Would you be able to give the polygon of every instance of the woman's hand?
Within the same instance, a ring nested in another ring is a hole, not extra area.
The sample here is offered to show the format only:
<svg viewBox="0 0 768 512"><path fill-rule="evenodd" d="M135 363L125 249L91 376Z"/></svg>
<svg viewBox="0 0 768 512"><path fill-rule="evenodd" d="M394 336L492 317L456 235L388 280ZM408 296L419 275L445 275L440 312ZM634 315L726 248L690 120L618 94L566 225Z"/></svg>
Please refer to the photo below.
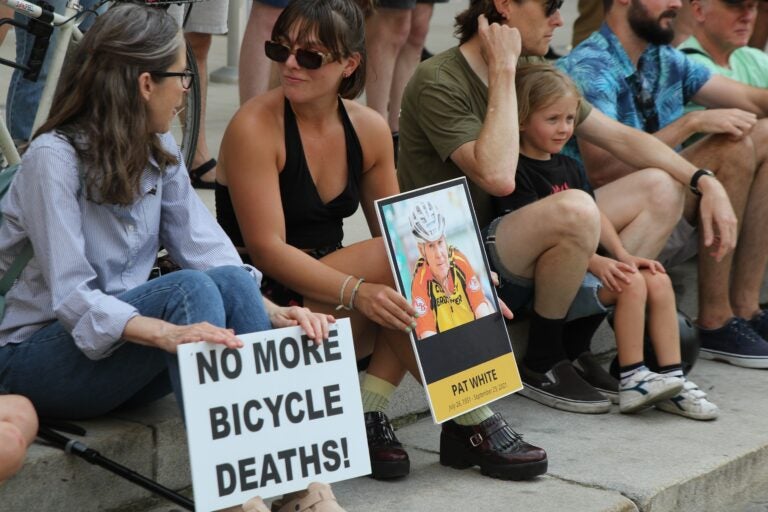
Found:
<svg viewBox="0 0 768 512"><path fill-rule="evenodd" d="M316 345L320 345L323 341L328 339L329 335L329 324L335 322L335 318L331 315L319 313L313 313L307 308L295 306L285 307L274 306L269 309L269 318L274 328L282 327L299 326L306 332L307 336L313 340Z"/></svg>
<svg viewBox="0 0 768 512"><path fill-rule="evenodd" d="M243 347L243 342L236 337L232 329L223 328L204 322L187 325L176 325L157 319L139 316L133 318L126 324L125 337L139 343L155 346L171 353L176 353L179 344L205 341L217 344L221 344L232 350ZM151 342L147 342L146 338L129 334L136 329L144 330L153 328L156 335Z"/></svg>
<svg viewBox="0 0 768 512"><path fill-rule="evenodd" d="M637 268L627 263L598 255L593 255L588 266L588 270L600 279L604 286L610 291L620 293L622 290L620 284L623 282L629 285L630 281L628 274L637 272Z"/></svg>
<svg viewBox="0 0 768 512"><path fill-rule="evenodd" d="M395 330L408 332L416 326L415 319L416 312L408 301L401 295L390 287L380 284L364 282L359 288L354 301L354 308L369 319L384 327Z"/></svg>

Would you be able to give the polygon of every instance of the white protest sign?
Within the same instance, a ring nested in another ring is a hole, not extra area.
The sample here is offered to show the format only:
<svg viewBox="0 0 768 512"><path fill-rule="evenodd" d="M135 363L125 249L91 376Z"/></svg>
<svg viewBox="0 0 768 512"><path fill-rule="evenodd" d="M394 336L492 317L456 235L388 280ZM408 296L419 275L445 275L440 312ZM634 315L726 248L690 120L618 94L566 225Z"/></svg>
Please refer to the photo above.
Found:
<svg viewBox="0 0 768 512"><path fill-rule="evenodd" d="M340 319L334 324L328 341L318 347L308 340L299 327L277 329L238 336L246 344L242 349L234 350L208 343L182 344L178 349L196 511L210 511L241 504L257 494L266 498L305 488L312 481L333 482L370 474L370 465L351 329L348 319Z"/></svg>

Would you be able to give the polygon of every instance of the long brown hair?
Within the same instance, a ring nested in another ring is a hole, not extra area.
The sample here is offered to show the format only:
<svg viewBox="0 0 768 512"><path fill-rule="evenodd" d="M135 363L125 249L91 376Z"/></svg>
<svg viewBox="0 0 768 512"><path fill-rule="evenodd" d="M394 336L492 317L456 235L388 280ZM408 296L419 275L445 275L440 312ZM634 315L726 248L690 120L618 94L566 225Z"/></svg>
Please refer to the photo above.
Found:
<svg viewBox="0 0 768 512"><path fill-rule="evenodd" d="M365 84L366 64L365 29L365 17L358 2L350 0L292 0L276 20L271 36L273 40L288 39L289 32L295 27L302 38L308 38L315 34L321 43L328 49L335 60L348 57L355 53L360 54L361 58L359 65L351 75L342 79L338 93L344 99L354 99L362 93ZM309 42L305 40L298 40L300 44Z"/></svg>
<svg viewBox="0 0 768 512"><path fill-rule="evenodd" d="M176 21L163 10L135 4L118 4L99 17L87 33L64 68L53 102L55 109L33 137L54 130L66 137L75 149L81 161L84 190L88 199L100 203L127 205L134 202L139 190L141 176L152 156L163 171L167 165L178 163L177 157L164 149L157 135L149 132L147 104L140 95L138 78L141 73L167 70L177 59L184 40ZM169 78L152 78L158 82Z"/></svg>

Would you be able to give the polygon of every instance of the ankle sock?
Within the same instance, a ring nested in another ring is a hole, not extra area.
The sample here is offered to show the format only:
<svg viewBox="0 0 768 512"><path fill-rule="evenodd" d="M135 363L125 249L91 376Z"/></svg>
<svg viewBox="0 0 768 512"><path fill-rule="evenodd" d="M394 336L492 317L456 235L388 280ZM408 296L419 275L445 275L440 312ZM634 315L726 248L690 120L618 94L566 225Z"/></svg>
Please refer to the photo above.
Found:
<svg viewBox="0 0 768 512"><path fill-rule="evenodd" d="M534 311L531 318L527 349L523 361L526 367L535 372L544 373L557 363L567 358L563 345L563 330L565 323L564 318L556 319L544 318Z"/></svg>
<svg viewBox="0 0 768 512"><path fill-rule="evenodd" d="M481 406L481 407L457 417L453 419L458 425L467 426L477 425L481 423L494 415L493 411L487 406Z"/></svg>
<svg viewBox="0 0 768 512"><path fill-rule="evenodd" d="M371 412L375 411L384 412L387 408L389 404L391 396L396 388L396 386L385 380L370 374L366 373L361 384L361 392L364 412Z"/></svg>
<svg viewBox="0 0 768 512"><path fill-rule="evenodd" d="M642 361L626 366L621 366L619 370L620 372L620 382L621 386L625 386L627 381L636 373L643 370L648 370L643 361Z"/></svg>
<svg viewBox="0 0 768 512"><path fill-rule="evenodd" d="M674 377L684 378L684 375L681 364L675 364L663 366L658 368L658 373Z"/></svg>
<svg viewBox="0 0 768 512"><path fill-rule="evenodd" d="M607 315L602 313L587 317L581 318L565 323L563 330L563 344L568 357L572 361L585 352L590 350L591 341L596 331Z"/></svg>

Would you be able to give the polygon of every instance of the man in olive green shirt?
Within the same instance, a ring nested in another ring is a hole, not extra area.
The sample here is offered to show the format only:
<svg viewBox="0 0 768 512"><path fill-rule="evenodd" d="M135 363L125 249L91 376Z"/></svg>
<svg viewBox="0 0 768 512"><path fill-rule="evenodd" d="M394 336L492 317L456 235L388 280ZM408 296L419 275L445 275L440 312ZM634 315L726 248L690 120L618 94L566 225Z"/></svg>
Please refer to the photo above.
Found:
<svg viewBox="0 0 768 512"><path fill-rule="evenodd" d="M401 111L398 180L403 191L466 175L480 225L487 226L492 214L489 195L504 196L514 191L519 142L515 75L519 57L538 61L546 52L555 29L563 24L559 11L562 0L472 0L468 9L456 17L460 45L421 64L405 90ZM527 353L523 361L525 396L559 409L592 413L608 411L595 387L607 390L617 384L591 365L581 365L564 338L564 318L582 284L589 257L593 254L600 235L599 212L590 196L566 191L543 199L507 215L485 233L488 255L502 282L498 293L514 311L534 299ZM612 153L636 169L654 168L663 170L636 172L596 190L597 204L615 226L630 254L655 258L682 213L684 194L697 169L654 137L611 120L585 103L580 112L575 134ZM733 249L736 239L736 218L726 192L715 178L693 180L701 195L701 227L707 245L718 259ZM568 360L577 360L578 375Z"/></svg>

